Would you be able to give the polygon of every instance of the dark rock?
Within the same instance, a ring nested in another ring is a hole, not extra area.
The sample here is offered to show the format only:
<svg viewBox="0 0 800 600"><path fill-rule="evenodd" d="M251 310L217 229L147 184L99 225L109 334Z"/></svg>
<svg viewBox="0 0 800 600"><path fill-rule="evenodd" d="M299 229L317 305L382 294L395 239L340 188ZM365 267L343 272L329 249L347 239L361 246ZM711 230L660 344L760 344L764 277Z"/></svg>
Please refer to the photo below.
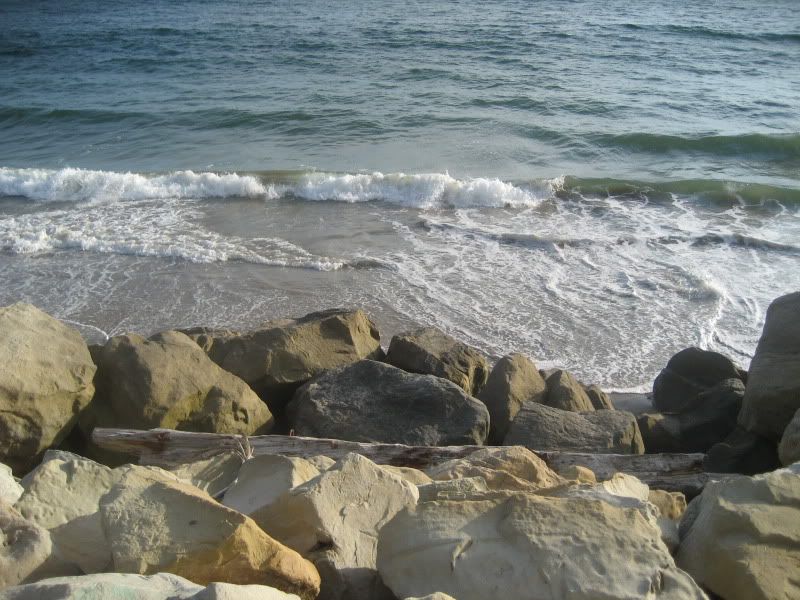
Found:
<svg viewBox="0 0 800 600"><path fill-rule="evenodd" d="M545 404L552 407L573 412L589 412L595 409L589 397L579 382L569 372L562 370L556 370L546 379L547 393Z"/></svg>
<svg viewBox="0 0 800 600"><path fill-rule="evenodd" d="M468 395L458 385L436 376L412 374L387 364L366 360L327 372L300 388L287 408L289 425L297 435L367 442L400 443L410 445L446 445L483 444L488 434L489 414L483 403Z"/></svg>
<svg viewBox="0 0 800 600"><path fill-rule="evenodd" d="M655 380L653 388L653 403L660 412L669 413L678 413L691 410L697 401L698 395L726 379L739 378L739 370L731 360L719 353L691 347L676 353Z"/></svg>
<svg viewBox="0 0 800 600"><path fill-rule="evenodd" d="M510 425L522 405L528 402L544 402L546 395L546 385L533 362L523 354L511 354L500 359L494 367L484 387L477 398L487 406L490 416L490 424L489 443L497 445L502 443Z"/></svg>
<svg viewBox="0 0 800 600"><path fill-rule="evenodd" d="M489 374L489 368L485 358L480 352L458 341L435 328L424 328L415 331L394 336L391 341L386 358L386 362L408 372L432 375L452 381L471 395L477 395L486 382Z"/></svg>
<svg viewBox="0 0 800 600"><path fill-rule="evenodd" d="M775 441L779 441L785 429L800 406L800 291L775 299L768 309L764 328L748 373L748 383L738 423L748 430Z"/></svg>
<svg viewBox="0 0 800 600"><path fill-rule="evenodd" d="M638 416L637 421L643 441L646 453L673 453L682 452L681 432L679 418L674 415L665 415L661 413L646 413Z"/></svg>
<svg viewBox="0 0 800 600"><path fill-rule="evenodd" d="M614 410L615 408L612 402L610 395L603 391L598 385L592 384L593 385L584 386L584 390L589 398L595 410Z"/></svg>
<svg viewBox="0 0 800 600"><path fill-rule="evenodd" d="M745 430L738 426L724 441L716 444L710 448L706 455L703 466L706 471L720 473L736 473L751 475L772 471L780 466L775 442Z"/></svg>
<svg viewBox="0 0 800 600"><path fill-rule="evenodd" d="M610 411L606 410L578 413L567 411L536 403L527 403L521 407L509 430L504 442L505 445L521 445L533 450L544 450L601 453L640 454L644 452L642 438L635 418L632 414L618 410Z"/></svg>

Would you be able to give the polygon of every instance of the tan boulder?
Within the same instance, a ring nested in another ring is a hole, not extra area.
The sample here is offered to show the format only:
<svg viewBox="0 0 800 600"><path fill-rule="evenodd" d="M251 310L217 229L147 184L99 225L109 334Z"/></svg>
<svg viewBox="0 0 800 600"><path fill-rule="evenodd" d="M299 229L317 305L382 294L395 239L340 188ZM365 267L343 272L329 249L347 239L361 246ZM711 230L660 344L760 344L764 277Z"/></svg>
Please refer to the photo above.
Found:
<svg viewBox="0 0 800 600"><path fill-rule="evenodd" d="M434 481L428 484L418 485L419 498L419 502L425 502L439 500L454 500L470 498L477 494L490 492L485 479L481 476L472 476L453 479Z"/></svg>
<svg viewBox="0 0 800 600"><path fill-rule="evenodd" d="M455 501L443 500L422 503L402 511L381 530L378 545L378 569L384 581L399 599L441 592L462 600L485 600L489 598L568 598L572 600L691 599L704 599L705 595L687 574L677 568L657 532L636 509L614 506L603 501L578 498L547 498L523 493L491 492L487 495Z"/></svg>
<svg viewBox="0 0 800 600"><path fill-rule="evenodd" d="M398 476L402 479L417 486L427 484L433 481L430 476L421 470L409 467L403 467L388 465L379 465L384 469Z"/></svg>
<svg viewBox="0 0 800 600"><path fill-rule="evenodd" d="M88 434L95 426L144 429L161 428L251 435L266 432L272 427L272 416L266 406L242 380L214 364L190 338L179 332L168 331L146 339L133 334L114 337L96 353L98 371L96 379L97 391L94 401L81 417L80 425Z"/></svg>
<svg viewBox="0 0 800 600"><path fill-rule="evenodd" d="M237 479L225 493L222 504L244 514L250 515L263 507L270 505L285 492L319 475L319 470L306 460L299 458L276 455L264 455L255 457L243 463L239 471Z"/></svg>
<svg viewBox="0 0 800 600"><path fill-rule="evenodd" d="M0 459L20 475L35 465L44 450L61 442L76 423L79 413L88 405L94 394L93 377L96 369L85 343L78 332L29 304L18 303L0 309Z"/></svg>
<svg viewBox="0 0 800 600"><path fill-rule="evenodd" d="M800 465L796 464L791 467L752 477L742 476L707 484L702 494L692 501L681 525L681 542L677 557L679 566L689 572L697 582L726 600L788 600L800 597Z"/></svg>
<svg viewBox="0 0 800 600"><path fill-rule="evenodd" d="M477 350L460 342L436 328L428 327L397 335L392 338L386 357L386 362L401 369L413 373L432 375L452 381L470 395L475 397L487 381L489 368L483 355Z"/></svg>
<svg viewBox="0 0 800 600"><path fill-rule="evenodd" d="M8 504L0 500L0 590L26 581L36 573L49 559L53 550L49 534L46 530L27 520Z"/></svg>
<svg viewBox="0 0 800 600"><path fill-rule="evenodd" d="M594 405L581 384L572 374L567 371L558 369L551 373L546 380L547 391L544 403L552 407L571 412L590 412L595 410Z"/></svg>
<svg viewBox="0 0 800 600"><path fill-rule="evenodd" d="M111 549L114 571L147 574L171 572L204 586L212 582L267 585L308 600L315 598L319 591L319 576L313 565L263 532L253 520L214 501L209 495L190 485L170 479L164 473L130 471L102 498L100 506L103 528Z"/></svg>
<svg viewBox="0 0 800 600"><path fill-rule="evenodd" d="M269 506L253 514L253 518L269 534L313 561L320 573L322 580L320 599L391 598L381 582L375 567L376 544L379 531L397 512L415 504L418 497L417 487L360 455L349 454L333 467L318 477L290 490Z"/></svg>
<svg viewBox="0 0 800 600"><path fill-rule="evenodd" d="M657 507L661 516L675 521L679 521L686 510L687 506L687 502L683 493L663 490L651 489L648 496L648 501Z"/></svg>
<svg viewBox="0 0 800 600"><path fill-rule="evenodd" d="M23 488L14 477L11 468L6 465L0 463L0 501L13 505L23 493Z"/></svg>
<svg viewBox="0 0 800 600"><path fill-rule="evenodd" d="M228 452L213 457L175 466L167 469L178 478L187 482L215 497L221 496L234 482L237 478L243 461L239 453Z"/></svg>
<svg viewBox="0 0 800 600"><path fill-rule="evenodd" d="M592 470L586 467L578 465L570 465L558 471L558 474L565 479L569 481L574 481L578 483L582 483L593 484L597 483L596 475Z"/></svg>

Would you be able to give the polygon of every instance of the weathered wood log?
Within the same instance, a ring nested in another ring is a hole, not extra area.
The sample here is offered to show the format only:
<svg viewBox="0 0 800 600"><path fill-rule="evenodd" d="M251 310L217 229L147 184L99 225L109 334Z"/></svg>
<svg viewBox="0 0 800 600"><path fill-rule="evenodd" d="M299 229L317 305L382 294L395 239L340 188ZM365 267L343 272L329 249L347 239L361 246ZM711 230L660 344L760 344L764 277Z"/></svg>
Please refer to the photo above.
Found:
<svg viewBox="0 0 800 600"><path fill-rule="evenodd" d="M146 431L96 428L91 436L94 443L104 449L139 456L139 463L167 467L203 459L228 452L239 453L242 457L272 454L300 457L324 455L337 460L352 452L360 454L379 464L424 468L443 461L465 457L485 446L408 446L399 444L367 443L329 439L274 435L248 437L231 434L199 433L160 429ZM610 478L616 471L633 475L654 488L684 492L690 497L697 495L708 481L726 476L702 472L703 454L649 454L637 455L595 454L543 451L533 451L553 469L559 471L571 465L587 466L601 479Z"/></svg>

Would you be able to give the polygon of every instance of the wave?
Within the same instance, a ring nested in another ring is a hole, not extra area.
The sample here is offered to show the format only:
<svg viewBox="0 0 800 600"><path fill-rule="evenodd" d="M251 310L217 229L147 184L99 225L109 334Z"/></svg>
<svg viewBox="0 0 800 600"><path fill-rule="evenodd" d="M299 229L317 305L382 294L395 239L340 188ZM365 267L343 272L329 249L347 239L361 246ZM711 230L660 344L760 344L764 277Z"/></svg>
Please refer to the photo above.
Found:
<svg viewBox="0 0 800 600"><path fill-rule="evenodd" d="M739 135L720 135L689 137L638 132L629 134L617 135L602 134L589 136L592 141L602 146L618 148L630 151L657 154L678 153L682 152L689 153L708 154L718 156L757 156L776 159L800 159L800 134L771 135L758 133Z"/></svg>

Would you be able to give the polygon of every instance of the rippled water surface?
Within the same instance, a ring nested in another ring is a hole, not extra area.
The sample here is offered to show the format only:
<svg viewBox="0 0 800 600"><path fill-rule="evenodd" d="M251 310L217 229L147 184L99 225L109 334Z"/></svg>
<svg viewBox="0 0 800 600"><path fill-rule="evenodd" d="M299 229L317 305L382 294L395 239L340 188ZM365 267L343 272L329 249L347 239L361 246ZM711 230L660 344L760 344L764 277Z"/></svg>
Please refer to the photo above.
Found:
<svg viewBox="0 0 800 600"><path fill-rule="evenodd" d="M436 324L494 356L520 349L544 365L567 365L582 377L615 388L646 388L671 353L691 343L718 349L748 364L770 299L798 288L800 268L800 10L793 0L666 3L653 1L350 2L213 0L130 2L6 0L0 4L0 287L0 304L25 299L79 325L87 337L192 324L244 326L334 305L362 305L375 316L385 335L418 324Z"/></svg>

